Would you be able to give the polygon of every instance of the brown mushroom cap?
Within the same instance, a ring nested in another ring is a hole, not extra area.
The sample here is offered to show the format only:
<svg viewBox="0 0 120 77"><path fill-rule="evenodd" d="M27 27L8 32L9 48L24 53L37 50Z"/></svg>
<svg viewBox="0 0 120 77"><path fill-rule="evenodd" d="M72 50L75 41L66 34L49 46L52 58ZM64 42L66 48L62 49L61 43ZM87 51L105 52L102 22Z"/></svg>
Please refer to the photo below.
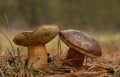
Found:
<svg viewBox="0 0 120 77"><path fill-rule="evenodd" d="M42 25L38 27L34 30L30 32L24 32L17 34L15 38L13 40L17 45L28 46L32 45L43 44L47 43L53 39L59 32L59 27L54 25Z"/></svg>
<svg viewBox="0 0 120 77"><path fill-rule="evenodd" d="M87 34L83 32L76 30L70 29L68 30L64 30L60 31L59 35L62 41L68 45L69 47L74 49L87 56L92 57L98 57L102 55L100 46L99 45L96 40L91 37Z"/></svg>

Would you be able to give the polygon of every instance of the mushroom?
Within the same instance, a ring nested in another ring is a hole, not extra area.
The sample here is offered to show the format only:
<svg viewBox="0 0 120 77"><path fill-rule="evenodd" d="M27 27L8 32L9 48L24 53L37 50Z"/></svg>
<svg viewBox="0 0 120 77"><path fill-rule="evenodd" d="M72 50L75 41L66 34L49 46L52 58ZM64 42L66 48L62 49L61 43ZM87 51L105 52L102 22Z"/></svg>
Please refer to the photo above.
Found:
<svg viewBox="0 0 120 77"><path fill-rule="evenodd" d="M69 30L63 30L59 32L59 36L62 41L68 46L69 46L69 48L66 58L68 61L67 65L68 64L71 66L82 66L85 58L85 56L92 57L92 58L99 57L102 55L100 46L99 45L96 40L91 37L87 34L81 31L72 29L67 29Z"/></svg>
<svg viewBox="0 0 120 77"><path fill-rule="evenodd" d="M35 30L27 32L24 32L17 34L15 38L13 39L14 43L16 43L18 45L24 46L28 47L28 63L27 63L30 67L31 65L36 68L43 64L46 64L48 59L48 56L46 50L45 44L52 40L59 32L59 30L58 26L54 25L42 25L38 27L35 29Z"/></svg>

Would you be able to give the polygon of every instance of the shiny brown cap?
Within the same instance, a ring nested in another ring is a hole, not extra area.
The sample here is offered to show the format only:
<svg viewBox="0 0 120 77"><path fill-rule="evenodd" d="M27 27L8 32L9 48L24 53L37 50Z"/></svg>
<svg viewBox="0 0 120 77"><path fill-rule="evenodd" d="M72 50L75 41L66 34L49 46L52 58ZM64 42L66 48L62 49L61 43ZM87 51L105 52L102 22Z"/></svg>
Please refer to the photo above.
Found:
<svg viewBox="0 0 120 77"><path fill-rule="evenodd" d="M59 32L59 27L55 25L42 25L38 27L34 30L29 32L24 32L17 34L15 38L13 39L14 43L16 43L18 45L27 46L41 44L45 44L52 40Z"/></svg>
<svg viewBox="0 0 120 77"><path fill-rule="evenodd" d="M81 31L70 29L66 30L63 30L59 32L59 35L62 41L70 47L74 49L87 56L92 57L98 57L102 55L100 46L99 45L96 40L91 37L87 34Z"/></svg>

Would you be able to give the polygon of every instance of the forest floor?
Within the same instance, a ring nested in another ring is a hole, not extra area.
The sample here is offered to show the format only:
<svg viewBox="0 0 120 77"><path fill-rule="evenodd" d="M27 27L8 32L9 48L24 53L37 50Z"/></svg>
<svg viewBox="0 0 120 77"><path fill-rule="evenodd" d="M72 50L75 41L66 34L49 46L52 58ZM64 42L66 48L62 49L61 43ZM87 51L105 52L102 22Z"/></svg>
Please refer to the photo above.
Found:
<svg viewBox="0 0 120 77"><path fill-rule="evenodd" d="M28 50L24 49L21 50L22 47L17 46L13 44L12 40L11 39L16 35L13 35L17 32L13 32L15 33L11 35L13 36L8 36L8 37L11 41L13 45L11 45L15 48L11 48L10 41L8 41L1 33L2 37L2 48L0 54L0 77L120 77L120 33L102 34L91 34L99 43L102 49L102 56L98 58L92 58L86 57L85 61L83 65L84 66L82 66L78 68L66 65L62 65L64 64L64 60L61 58L65 58L68 47L66 46L62 43L59 45L58 44L58 37L57 37L49 43L47 45L47 50L50 54L51 57L55 56L59 50L62 53L58 55L57 56L52 62L51 62L45 65L44 65L37 69L33 68L28 68L25 64L26 59L27 57L26 52ZM13 54L14 51L16 55ZM58 47L61 46L61 49ZM6 34L9 35L9 34L10 33ZM25 54L24 52L25 50ZM58 57L59 55L59 59Z"/></svg>

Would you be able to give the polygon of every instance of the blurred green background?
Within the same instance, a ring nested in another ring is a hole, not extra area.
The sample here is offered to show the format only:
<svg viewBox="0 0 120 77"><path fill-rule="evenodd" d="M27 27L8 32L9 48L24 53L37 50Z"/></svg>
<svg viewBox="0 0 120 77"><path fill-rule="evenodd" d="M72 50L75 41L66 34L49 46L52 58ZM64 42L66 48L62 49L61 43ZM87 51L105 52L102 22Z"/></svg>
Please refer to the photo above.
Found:
<svg viewBox="0 0 120 77"><path fill-rule="evenodd" d="M42 24L55 24L59 25L60 29L69 29L69 28L82 30L83 31L87 33L91 36L97 40L101 47L103 52L107 51L111 53L111 52L120 51L120 5L120 0L0 0L0 53L6 51L8 51L8 49L12 50L12 44L15 49L22 47L17 45L13 42L13 39L16 35L18 33L25 30L32 30L38 26ZM47 44L47 52L56 51L58 46L58 41L59 37L57 37L51 41ZM65 46L62 42L62 49L65 50L66 48L66 44ZM4 34L6 34L7 37L6 38ZM25 50L24 50L22 51L27 51Z"/></svg>
<svg viewBox="0 0 120 77"><path fill-rule="evenodd" d="M5 26L6 23L5 18L7 19L11 28L19 28L30 27L39 26L40 24L44 24L48 23L53 24L57 24L61 26L59 27L66 29L66 28L83 29L93 30L108 31L119 31L120 27L120 0L0 0L0 26Z"/></svg>

